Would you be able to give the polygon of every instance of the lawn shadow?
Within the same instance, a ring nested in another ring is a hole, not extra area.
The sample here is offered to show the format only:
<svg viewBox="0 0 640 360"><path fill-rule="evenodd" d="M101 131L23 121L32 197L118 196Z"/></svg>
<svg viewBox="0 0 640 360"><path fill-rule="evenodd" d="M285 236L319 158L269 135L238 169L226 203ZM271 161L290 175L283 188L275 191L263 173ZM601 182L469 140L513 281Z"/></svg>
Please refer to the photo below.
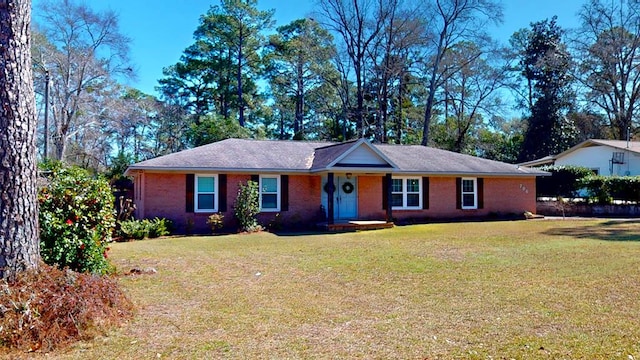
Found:
<svg viewBox="0 0 640 360"><path fill-rule="evenodd" d="M568 236L581 239L592 239L608 241L640 241L640 220L612 220L592 225L576 226L572 227L554 228L542 232L547 235L564 236Z"/></svg>

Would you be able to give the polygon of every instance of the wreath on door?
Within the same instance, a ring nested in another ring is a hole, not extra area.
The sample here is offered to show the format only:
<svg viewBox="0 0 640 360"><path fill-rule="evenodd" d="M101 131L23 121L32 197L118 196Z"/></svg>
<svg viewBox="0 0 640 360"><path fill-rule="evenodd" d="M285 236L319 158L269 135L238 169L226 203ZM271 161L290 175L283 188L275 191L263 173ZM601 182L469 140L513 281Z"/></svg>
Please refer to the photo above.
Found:
<svg viewBox="0 0 640 360"><path fill-rule="evenodd" d="M349 194L353 192L354 190L354 185L350 182L346 182L342 184L342 189L345 194Z"/></svg>

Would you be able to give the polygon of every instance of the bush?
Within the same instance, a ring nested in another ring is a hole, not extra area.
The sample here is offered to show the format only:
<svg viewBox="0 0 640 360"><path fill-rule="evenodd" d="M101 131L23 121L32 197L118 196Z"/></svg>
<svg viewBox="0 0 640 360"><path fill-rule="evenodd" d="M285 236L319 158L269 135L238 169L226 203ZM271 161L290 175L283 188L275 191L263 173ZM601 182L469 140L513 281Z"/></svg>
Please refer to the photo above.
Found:
<svg viewBox="0 0 640 360"><path fill-rule="evenodd" d="M145 219L141 220L134 220L136 219L121 221L120 224L120 229L123 239L127 240L131 239L140 240L146 238L155 238L168 235L171 233L172 223L170 220L156 217L152 220Z"/></svg>
<svg viewBox="0 0 640 360"><path fill-rule="evenodd" d="M133 219L120 222L120 230L122 234L123 239L127 240L130 239L140 240L148 237L149 233L150 222L147 220L137 220Z"/></svg>
<svg viewBox="0 0 640 360"><path fill-rule="evenodd" d="M239 185L238 193L236 198L236 202L234 206L234 214L240 226L240 230L250 232L254 232L262 230L261 226L257 223L257 215L260 211L259 200L259 194L258 183L249 180L246 185L241 183Z"/></svg>
<svg viewBox="0 0 640 360"><path fill-rule="evenodd" d="M163 236L170 235L173 226L172 221L164 218L157 218L157 217L150 221L149 234L149 238L155 238Z"/></svg>
<svg viewBox="0 0 640 360"><path fill-rule="evenodd" d="M632 202L640 202L640 176L613 177L601 176L591 176L580 180L580 185L586 189L589 195L590 201L602 204L610 204L614 199Z"/></svg>
<svg viewBox="0 0 640 360"><path fill-rule="evenodd" d="M105 333L108 328L119 324L132 316L133 306L120 289L115 281L107 277L77 273L70 270L62 270L42 264L38 269L18 274L14 283L0 282L0 342L3 347L18 349L25 351L49 351L66 345L75 340L86 340Z"/></svg>
<svg viewBox="0 0 640 360"><path fill-rule="evenodd" d="M210 215L207 220L207 223L210 227L213 233L220 229L224 226L224 215L221 213L217 213Z"/></svg>
<svg viewBox="0 0 640 360"><path fill-rule="evenodd" d="M578 193L583 187L578 180L593 175L593 171L589 168L574 166L545 166L540 168L540 170L551 172L552 176L538 177L536 181L537 197L544 197L542 196L554 197L561 196L559 197L573 198L578 196Z"/></svg>
<svg viewBox="0 0 640 360"><path fill-rule="evenodd" d="M45 183L39 190L40 245L42 258L45 263L63 268L68 267L72 270L97 274L106 274L114 269L107 259L108 244L112 239L112 234L115 224L114 200L109 184L105 179L92 177L86 170L76 167L64 167L61 163L50 162L43 165L41 169L46 176Z"/></svg>

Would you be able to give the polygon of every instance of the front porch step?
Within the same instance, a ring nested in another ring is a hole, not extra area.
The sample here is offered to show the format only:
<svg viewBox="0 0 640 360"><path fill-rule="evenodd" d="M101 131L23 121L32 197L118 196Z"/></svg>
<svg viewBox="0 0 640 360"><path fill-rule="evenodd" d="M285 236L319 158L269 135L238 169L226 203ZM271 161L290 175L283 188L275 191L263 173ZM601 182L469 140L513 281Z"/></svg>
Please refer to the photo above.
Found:
<svg viewBox="0 0 640 360"><path fill-rule="evenodd" d="M334 231L338 232L343 231L354 231L373 230L390 228L394 227L394 222L379 221L375 221L355 220L353 221L341 222L337 222L333 224L326 224L326 229L329 231Z"/></svg>

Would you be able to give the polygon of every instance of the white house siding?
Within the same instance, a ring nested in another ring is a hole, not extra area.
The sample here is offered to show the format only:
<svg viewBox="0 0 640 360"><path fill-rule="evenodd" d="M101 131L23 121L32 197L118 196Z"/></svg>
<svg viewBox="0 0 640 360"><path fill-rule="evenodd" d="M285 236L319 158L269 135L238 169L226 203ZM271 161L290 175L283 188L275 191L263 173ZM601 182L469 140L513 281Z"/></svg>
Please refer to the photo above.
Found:
<svg viewBox="0 0 640 360"><path fill-rule="evenodd" d="M606 146L593 146L578 149L557 159L555 165L568 165L581 166L597 170L600 175L608 176L611 175L617 176L634 175L640 175L640 154L624 149L619 149ZM614 152L624 152L624 163L610 165Z"/></svg>
<svg viewBox="0 0 640 360"><path fill-rule="evenodd" d="M361 145L355 149L341 160L339 164L345 165L356 164L379 165L388 165L388 163L372 150L368 146Z"/></svg>

